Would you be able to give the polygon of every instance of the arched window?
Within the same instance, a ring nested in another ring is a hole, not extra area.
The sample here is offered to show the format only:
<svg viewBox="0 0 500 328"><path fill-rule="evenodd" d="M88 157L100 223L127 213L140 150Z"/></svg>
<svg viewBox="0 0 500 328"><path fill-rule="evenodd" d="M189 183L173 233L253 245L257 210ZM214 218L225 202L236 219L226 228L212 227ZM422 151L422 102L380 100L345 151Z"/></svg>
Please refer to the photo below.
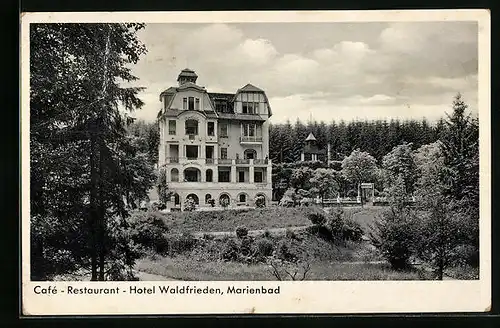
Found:
<svg viewBox="0 0 500 328"><path fill-rule="evenodd" d="M194 119L189 119L185 121L185 134L188 135L198 135L198 121Z"/></svg>
<svg viewBox="0 0 500 328"><path fill-rule="evenodd" d="M245 203L247 200L247 195L244 193L242 193L238 195L238 201L241 203Z"/></svg>
<svg viewBox="0 0 500 328"><path fill-rule="evenodd" d="M192 198L196 205L200 204L199 203L199 199L197 195L195 194L191 194L187 195L186 199Z"/></svg>
<svg viewBox="0 0 500 328"><path fill-rule="evenodd" d="M223 194L221 195L220 195L219 199L219 203L221 206L223 202L226 202L227 205L230 205L230 198L228 194Z"/></svg>
<svg viewBox="0 0 500 328"><path fill-rule="evenodd" d="M206 172L206 182L213 182L213 173L212 169L207 169Z"/></svg>
<svg viewBox="0 0 500 328"><path fill-rule="evenodd" d="M208 204L212 198L213 197L209 194L206 194L205 197L205 204Z"/></svg>
<svg viewBox="0 0 500 328"><path fill-rule="evenodd" d="M174 204L176 205L180 205L180 197L176 192L174 195Z"/></svg>
<svg viewBox="0 0 500 328"><path fill-rule="evenodd" d="M244 159L256 159L257 157L257 152L253 149L246 149L244 152Z"/></svg>
<svg viewBox="0 0 500 328"><path fill-rule="evenodd" d="M191 167L192 168L186 168L184 171L184 181L187 182L200 182L201 178L201 173L199 169Z"/></svg>
<svg viewBox="0 0 500 328"><path fill-rule="evenodd" d="M171 182L178 182L179 180L179 173L178 169L174 168L171 171Z"/></svg>

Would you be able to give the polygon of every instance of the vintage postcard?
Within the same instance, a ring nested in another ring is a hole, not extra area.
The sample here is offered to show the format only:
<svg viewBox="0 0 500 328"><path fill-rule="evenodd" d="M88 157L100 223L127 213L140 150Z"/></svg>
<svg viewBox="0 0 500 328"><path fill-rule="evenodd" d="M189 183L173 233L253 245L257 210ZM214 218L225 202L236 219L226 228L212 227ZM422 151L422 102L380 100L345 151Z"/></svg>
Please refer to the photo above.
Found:
<svg viewBox="0 0 500 328"><path fill-rule="evenodd" d="M54 315L268 314L474 312L488 311L491 303L490 68L490 14L485 10L329 11L25 13L21 14L22 238L22 314L27 316Z"/></svg>

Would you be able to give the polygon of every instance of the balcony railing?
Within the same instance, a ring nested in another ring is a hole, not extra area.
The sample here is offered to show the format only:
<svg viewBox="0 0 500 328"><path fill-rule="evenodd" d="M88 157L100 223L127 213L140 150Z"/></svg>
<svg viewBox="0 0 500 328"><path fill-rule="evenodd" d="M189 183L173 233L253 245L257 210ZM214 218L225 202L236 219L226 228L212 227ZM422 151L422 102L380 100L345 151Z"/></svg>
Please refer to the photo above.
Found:
<svg viewBox="0 0 500 328"><path fill-rule="evenodd" d="M206 158L206 164L213 164L214 163L214 159L212 158Z"/></svg>
<svg viewBox="0 0 500 328"><path fill-rule="evenodd" d="M260 136L241 136L240 138L240 142L243 143L261 143L262 141L262 137Z"/></svg>
<svg viewBox="0 0 500 328"><path fill-rule="evenodd" d="M253 161L255 165L259 165L268 164L269 160L267 159L254 159Z"/></svg>
<svg viewBox="0 0 500 328"><path fill-rule="evenodd" d="M223 159L219 158L218 160L218 164L232 164L232 159L223 158L225 159Z"/></svg>
<svg viewBox="0 0 500 328"><path fill-rule="evenodd" d="M169 163L179 163L179 158L177 157L169 157L168 160Z"/></svg>
<svg viewBox="0 0 500 328"><path fill-rule="evenodd" d="M196 135L192 134L189 134L189 140L195 140Z"/></svg>
<svg viewBox="0 0 500 328"><path fill-rule="evenodd" d="M236 164L250 164L250 160L248 159L236 159L235 162L236 160Z"/></svg>
<svg viewBox="0 0 500 328"><path fill-rule="evenodd" d="M187 160L198 160L198 157L196 156L187 156L187 158L186 156Z"/></svg>

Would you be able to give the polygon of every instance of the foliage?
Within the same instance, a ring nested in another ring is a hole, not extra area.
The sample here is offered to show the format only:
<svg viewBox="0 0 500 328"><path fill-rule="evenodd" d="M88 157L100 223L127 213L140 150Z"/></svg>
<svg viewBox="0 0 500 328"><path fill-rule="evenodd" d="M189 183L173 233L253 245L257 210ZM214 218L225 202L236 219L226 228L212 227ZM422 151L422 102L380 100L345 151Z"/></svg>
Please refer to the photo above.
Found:
<svg viewBox="0 0 500 328"><path fill-rule="evenodd" d="M315 170L310 180L310 184L314 186L314 187L323 202L324 198L334 194L334 193L338 191L339 186L336 180L336 174L334 170L328 169L320 169Z"/></svg>
<svg viewBox="0 0 500 328"><path fill-rule="evenodd" d="M184 233L180 234L171 234L167 235L167 239L169 247L169 253L172 254L188 252L193 250L197 243L196 238L190 233Z"/></svg>
<svg viewBox="0 0 500 328"><path fill-rule="evenodd" d="M418 245L417 240L419 232L418 220L415 214L415 212L406 208L404 209L391 208L383 214L383 218L375 223L374 231L371 235L372 244L380 250L383 256L391 265L395 270L408 269L410 266L410 258L415 255Z"/></svg>
<svg viewBox="0 0 500 328"><path fill-rule="evenodd" d="M195 200L191 197L187 197L184 203L184 211L189 212L195 211L196 209L196 204Z"/></svg>
<svg viewBox="0 0 500 328"><path fill-rule="evenodd" d="M236 228L236 233L237 237L241 239L242 238L246 237L248 234L248 230L247 228L243 226L240 226Z"/></svg>
<svg viewBox="0 0 500 328"><path fill-rule="evenodd" d="M172 194L172 192L168 190L167 177L167 175L166 168L160 168L158 175L156 187L157 187L157 192L159 197L159 201L163 204L168 204L166 203L170 201L170 198Z"/></svg>
<svg viewBox="0 0 500 328"><path fill-rule="evenodd" d="M265 207L265 197L261 195L257 195L259 196L256 196L255 201L255 205L257 208L261 208Z"/></svg>
<svg viewBox="0 0 500 328"><path fill-rule="evenodd" d="M223 198L221 199L220 200L220 204L225 210L229 205L229 200L227 198Z"/></svg>
<svg viewBox="0 0 500 328"><path fill-rule="evenodd" d="M125 113L140 108L143 104L137 95L141 88L123 86L138 79L131 74L131 68L147 50L137 38L136 32L143 28L144 24L31 24L30 29L30 160L31 213L33 218L32 233L33 240L32 257L33 275L41 279L49 277L55 272L79 268L86 269L90 267L91 280L103 280L120 276L117 271L134 258L128 255L134 252L130 243L118 245L114 241L122 232L126 225L123 221L127 215L126 203L130 205L145 199L154 179L152 167L142 152L135 149L137 140L129 136L126 128L130 120ZM64 256L67 264L59 268L45 266L37 267L41 262L50 262L58 265L62 262L52 257ZM51 231L41 227L51 221L57 222ZM80 238L73 238L73 230L79 231Z"/></svg>
<svg viewBox="0 0 500 328"><path fill-rule="evenodd" d="M168 250L168 244L164 234L168 232L168 228L161 215L155 212L146 212L136 211L128 218L130 239L137 244L156 251L158 253L166 253Z"/></svg>
<svg viewBox="0 0 500 328"><path fill-rule="evenodd" d="M359 188L359 184L363 182L370 181L374 178L377 168L377 164L375 158L368 153L367 152L363 152L356 148L349 156L344 158L342 162L342 175L349 181L355 183L357 188Z"/></svg>
<svg viewBox="0 0 500 328"><path fill-rule="evenodd" d="M311 168L307 167L298 167L300 168L293 169L292 174L290 180L290 184L295 190L296 191L299 189L309 189L310 187L310 181L312 177L314 171Z"/></svg>
<svg viewBox="0 0 500 328"><path fill-rule="evenodd" d="M403 192L402 196L410 196L414 193L415 185L418 176L417 169L412 151L412 144L404 143L393 148L388 154L383 157L382 164L383 177L386 190L392 188L396 188L395 184L401 185L402 187L401 191Z"/></svg>
<svg viewBox="0 0 500 328"><path fill-rule="evenodd" d="M322 212L318 210L319 211L314 211L309 213L308 215L308 219L310 220L313 225L317 226L321 226L325 224L326 222L326 217L325 213Z"/></svg>
<svg viewBox="0 0 500 328"><path fill-rule="evenodd" d="M332 121L328 123L313 121L306 124L298 120L293 125L289 122L278 124L270 124L270 159L276 164L298 162L308 133L312 132L318 140L319 149L326 149L328 142L331 146L332 160L341 160L353 150L358 148L373 155L378 161L393 148L403 141L410 142L417 148L425 144L435 142L444 126L444 122L439 122L432 124L425 119L421 120L404 120L393 119L389 120L355 120L349 122L341 121ZM314 170L318 167L310 167Z"/></svg>

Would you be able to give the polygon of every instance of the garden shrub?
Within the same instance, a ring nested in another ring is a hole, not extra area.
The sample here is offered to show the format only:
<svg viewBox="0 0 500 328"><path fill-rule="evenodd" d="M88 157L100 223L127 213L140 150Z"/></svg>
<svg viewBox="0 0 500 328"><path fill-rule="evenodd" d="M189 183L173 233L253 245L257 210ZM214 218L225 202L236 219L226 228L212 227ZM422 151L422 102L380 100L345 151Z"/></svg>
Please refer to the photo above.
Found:
<svg viewBox="0 0 500 328"><path fill-rule="evenodd" d="M184 211L190 212L195 211L196 207L196 204L193 198L189 197L185 200L184 207Z"/></svg>
<svg viewBox="0 0 500 328"><path fill-rule="evenodd" d="M308 218L311 222L313 225L318 226L324 225L326 222L326 218L325 214L319 211L313 211L308 214Z"/></svg>
<svg viewBox="0 0 500 328"><path fill-rule="evenodd" d="M282 260L290 262L293 262L297 260L297 256L290 249L290 244L283 240L278 245L277 249L275 253L275 257Z"/></svg>
<svg viewBox="0 0 500 328"><path fill-rule="evenodd" d="M265 230L262 236L265 238L271 238L271 234L269 230Z"/></svg>
<svg viewBox="0 0 500 328"><path fill-rule="evenodd" d="M261 195L260 195L255 198L255 206L258 208L264 208L265 206L265 198Z"/></svg>
<svg viewBox="0 0 500 328"><path fill-rule="evenodd" d="M357 191L353 190L349 190L347 193L347 197L350 198L356 198L358 194Z"/></svg>
<svg viewBox="0 0 500 328"><path fill-rule="evenodd" d="M129 220L129 227L130 239L139 245L141 245L148 249L152 249L160 253L165 253L168 249L168 242L165 237L164 233L168 232L168 228L163 219L161 214L153 212L138 212L133 213Z"/></svg>
<svg viewBox="0 0 500 328"><path fill-rule="evenodd" d="M169 239L169 249L171 253L179 253L188 252L192 250L193 250L196 245L197 241L195 237L190 233L183 233L179 235L173 235L169 236L168 241Z"/></svg>
<svg viewBox="0 0 500 328"><path fill-rule="evenodd" d="M227 240L222 248L221 253L221 258L226 261L235 261L239 259L239 248L236 242L232 239L227 239Z"/></svg>
<svg viewBox="0 0 500 328"><path fill-rule="evenodd" d="M242 238L246 237L248 234L248 229L246 227L242 226L236 228L236 233L237 237L241 239Z"/></svg>
<svg viewBox="0 0 500 328"><path fill-rule="evenodd" d="M240 249L240 254L244 256L248 256L252 254L252 250L253 240L252 238L248 236L245 236L241 238Z"/></svg>
<svg viewBox="0 0 500 328"><path fill-rule="evenodd" d="M395 270L406 269L410 267L410 259L415 253L416 240L418 232L417 221L414 213L407 210L398 210L392 209L384 213L382 220L375 223L375 227L376 233L371 234L372 244L380 250L383 256L391 265Z"/></svg>
<svg viewBox="0 0 500 328"><path fill-rule="evenodd" d="M258 256L264 257L271 256L273 252L274 248L274 244L273 243L270 239L266 238L259 238L261 239L257 239L255 243L254 242L255 254Z"/></svg>
<svg viewBox="0 0 500 328"><path fill-rule="evenodd" d="M287 228L285 234L286 238L293 239L297 239L297 237L294 231L289 228Z"/></svg>

